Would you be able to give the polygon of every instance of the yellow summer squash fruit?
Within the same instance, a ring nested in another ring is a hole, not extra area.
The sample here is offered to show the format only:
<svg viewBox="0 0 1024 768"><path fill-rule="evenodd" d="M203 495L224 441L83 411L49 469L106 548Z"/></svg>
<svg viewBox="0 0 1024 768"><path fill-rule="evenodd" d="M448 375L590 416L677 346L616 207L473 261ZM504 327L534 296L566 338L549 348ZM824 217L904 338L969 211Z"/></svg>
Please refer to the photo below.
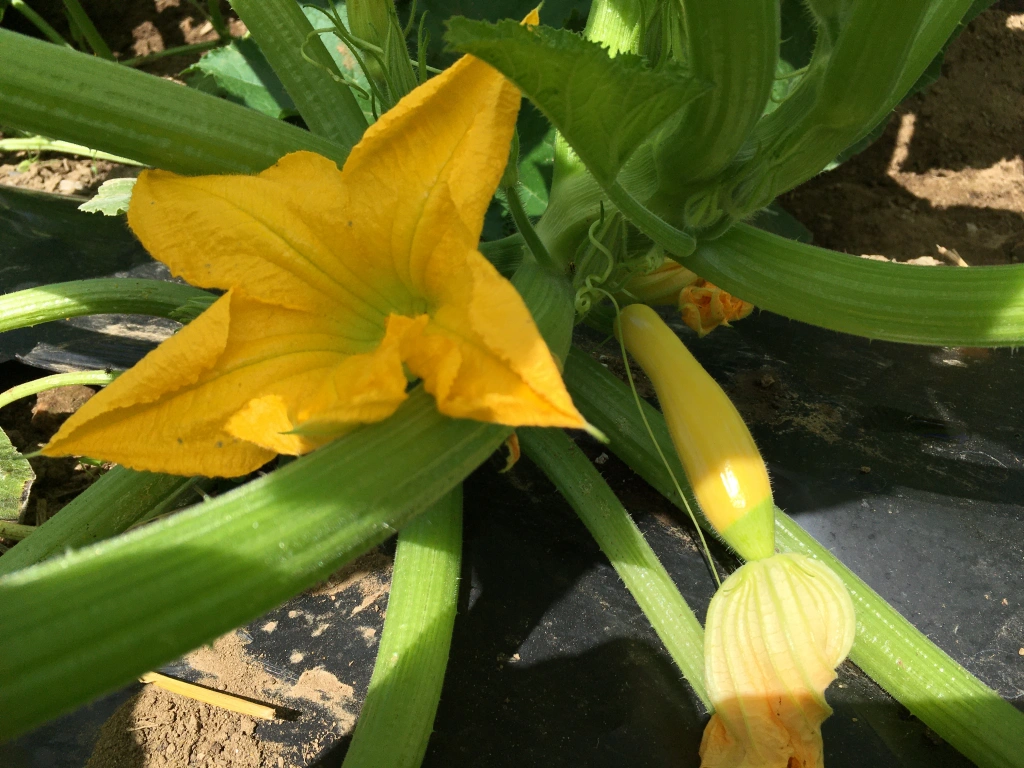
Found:
<svg viewBox="0 0 1024 768"><path fill-rule="evenodd" d="M770 557L774 552L774 505L767 470L749 431L729 398L686 348L678 337L649 306L634 303L621 311L619 330L625 347L652 381L676 449L703 513L725 541L748 561Z"/></svg>

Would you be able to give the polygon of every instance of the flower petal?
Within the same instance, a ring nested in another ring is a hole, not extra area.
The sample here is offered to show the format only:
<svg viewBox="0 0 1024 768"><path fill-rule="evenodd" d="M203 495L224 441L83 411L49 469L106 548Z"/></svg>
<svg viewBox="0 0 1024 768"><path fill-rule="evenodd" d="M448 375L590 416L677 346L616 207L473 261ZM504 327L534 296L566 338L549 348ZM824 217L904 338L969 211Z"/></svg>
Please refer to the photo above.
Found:
<svg viewBox="0 0 1024 768"><path fill-rule="evenodd" d="M455 253L442 246L431 260L426 283L431 293L442 301L421 333L407 333L403 342L403 356L412 372L423 378L426 389L436 397L438 409L446 415L517 426L555 426L581 428L588 426L569 397L556 364L519 293L476 251Z"/></svg>
<svg viewBox="0 0 1024 768"><path fill-rule="evenodd" d="M163 171L144 171L136 184L128 214L129 224L151 255L168 265L173 273L200 287L239 289L264 302L293 309L331 313L361 335L381 337L390 306L397 297L387 294L387 275L378 273L378 280L367 281L365 271L354 276L347 259L361 260L360 248L352 247L346 234L351 221L344 213L346 194L335 163L308 151L290 154L258 176L231 175L187 177Z"/></svg>
<svg viewBox="0 0 1024 768"><path fill-rule="evenodd" d="M854 639L855 618L851 599L840 579L821 563L801 555L785 554L747 563L724 583L709 607L705 635L705 661L708 690L716 710L705 731L700 750L703 768L760 768L819 767L823 765L820 724L832 713L823 692L836 675L834 669L847 655Z"/></svg>
<svg viewBox="0 0 1024 768"><path fill-rule="evenodd" d="M412 91L368 129L345 163L342 174L348 190L361 190L364 194L351 196L347 217L355 221L366 241L374 243L405 284L412 288L416 264L430 257L441 234L452 225L457 225L462 247L475 249L486 211L505 166L521 98L518 90L497 71L474 57L464 56L454 66ZM438 194L447 199L440 210L434 200Z"/></svg>
<svg viewBox="0 0 1024 768"><path fill-rule="evenodd" d="M318 314L285 309L231 292L104 390L72 417L44 450L47 455L89 454L142 470L215 476L239 476L257 468L281 451L303 454L325 440L325 434L310 438L280 435L300 426L299 419L314 419L324 397L321 389L356 358L372 357L377 344L348 338L344 325ZM391 353L391 391L400 393L391 410L404 398L405 378L396 354ZM387 376L377 368L377 380Z"/></svg>

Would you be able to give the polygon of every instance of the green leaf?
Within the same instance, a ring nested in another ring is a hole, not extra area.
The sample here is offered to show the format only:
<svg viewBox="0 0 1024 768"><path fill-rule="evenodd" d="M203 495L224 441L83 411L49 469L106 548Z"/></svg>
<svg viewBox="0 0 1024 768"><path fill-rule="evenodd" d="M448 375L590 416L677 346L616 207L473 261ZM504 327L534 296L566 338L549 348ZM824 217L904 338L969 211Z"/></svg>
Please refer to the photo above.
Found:
<svg viewBox="0 0 1024 768"><path fill-rule="evenodd" d="M24 509L35 475L27 460L15 449L4 431L0 429L0 520L16 521Z"/></svg>
<svg viewBox="0 0 1024 768"><path fill-rule="evenodd" d="M123 535L0 577L0 723L0 739L5 739L118 686L257 616L316 582L399 529L461 481L493 451L511 431L507 427L442 417L430 396L418 387L392 418L357 430L341 439L229 493Z"/></svg>
<svg viewBox="0 0 1024 768"><path fill-rule="evenodd" d="M462 541L462 489L459 485L401 531L398 540L386 616L373 673L352 739L342 768L420 768L432 730L443 683L457 610Z"/></svg>
<svg viewBox="0 0 1024 768"><path fill-rule="evenodd" d="M779 550L805 553L825 563L844 581L854 601L858 621L852 660L938 735L980 766L1018 767L1024 750L1024 715L940 649L786 515L776 509L776 543ZM600 364L575 347L567 359L565 379L575 404L589 421L608 435L610 450L680 509L684 509L669 475L648 436L629 388ZM681 483L685 481L663 416L645 401L641 404L656 438ZM685 484L683 490L693 504L692 492Z"/></svg>
<svg viewBox="0 0 1024 768"><path fill-rule="evenodd" d="M519 87L552 122L603 186L612 184L629 156L665 121L707 90L708 86L691 77L675 63L651 70L641 57L623 53L613 58L598 44L567 31L540 26L532 29L510 20L492 24L455 17L449 21L446 39L452 48L475 55L495 67Z"/></svg>
<svg viewBox="0 0 1024 768"><path fill-rule="evenodd" d="M261 49L312 132L331 140L344 148L346 154L358 142L366 128L366 120L351 90L341 79L335 63L299 5L293 0L231 0L231 4Z"/></svg>
<svg viewBox="0 0 1024 768"><path fill-rule="evenodd" d="M301 129L215 97L104 60L0 29L0 124L128 157L142 163L186 174L259 172L271 166L283 155L301 149L310 150L343 164L349 147L319 137Z"/></svg>
<svg viewBox="0 0 1024 768"><path fill-rule="evenodd" d="M250 38L234 39L230 44L211 51L182 73L188 85L202 91L223 97L277 119L297 115L297 108L256 43Z"/></svg>
<svg viewBox="0 0 1024 768"><path fill-rule="evenodd" d="M127 212L136 178L120 178L106 181L101 184L94 197L78 206L78 210L90 213L99 212L106 216L114 216Z"/></svg>
<svg viewBox="0 0 1024 768"><path fill-rule="evenodd" d="M700 243L696 251L681 263L719 287L766 310L823 327L870 338L909 343L950 346L1017 346L1024 342L1024 265L992 266L962 268L917 266L864 259L796 242L744 225L737 225L719 239Z"/></svg>
<svg viewBox="0 0 1024 768"><path fill-rule="evenodd" d="M517 431L524 453L543 471L572 506L597 542L641 608L686 679L709 711L714 709L704 682L703 630L692 610L626 510L594 466L562 429L521 428Z"/></svg>

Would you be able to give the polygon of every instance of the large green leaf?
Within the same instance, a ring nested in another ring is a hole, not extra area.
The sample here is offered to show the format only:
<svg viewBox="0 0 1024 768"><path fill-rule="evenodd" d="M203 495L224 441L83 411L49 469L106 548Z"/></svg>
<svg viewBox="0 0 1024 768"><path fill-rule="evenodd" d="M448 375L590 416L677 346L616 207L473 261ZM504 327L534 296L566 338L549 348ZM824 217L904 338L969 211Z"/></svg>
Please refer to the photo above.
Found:
<svg viewBox="0 0 1024 768"><path fill-rule="evenodd" d="M0 125L70 141L180 173L246 173L264 170L288 152L304 149L316 152L343 164L349 147L319 137L284 122L180 85L104 60L0 29Z"/></svg>
<svg viewBox="0 0 1024 768"><path fill-rule="evenodd" d="M446 39L452 48L477 56L501 71L523 91L557 128L602 185L613 184L623 164L654 131L689 102L707 90L707 85L689 76L680 66L671 63L652 70L639 55L621 54L612 59L599 44L585 40L572 32L540 26L531 29L509 19L495 24L454 17L449 23Z"/></svg>
<svg viewBox="0 0 1024 768"><path fill-rule="evenodd" d="M277 119L297 115L298 111L294 103L254 40L250 38L233 39L229 44L211 51L182 73L188 85L202 91L223 97Z"/></svg>
<svg viewBox="0 0 1024 768"><path fill-rule="evenodd" d="M313 33L313 28L302 9L294 0L231 0L231 5L245 23L312 132L332 140L349 151L359 140L366 127L366 120L351 90L341 79L339 70L320 38Z"/></svg>
<svg viewBox="0 0 1024 768"><path fill-rule="evenodd" d="M719 287L766 310L823 327L870 338L910 343L955 346L1017 346L1024 342L1024 265L961 268L917 266L864 259L796 242L744 225L737 225L719 239L699 243L697 250L682 263Z"/></svg>
<svg viewBox="0 0 1024 768"><path fill-rule="evenodd" d="M1 577L0 589L0 739L10 737L131 679L262 613L333 572L336 568L389 536L456 485L501 443L509 428L440 416L431 397L418 388L392 418L356 431L330 445L223 496L124 535Z"/></svg>
<svg viewBox="0 0 1024 768"><path fill-rule="evenodd" d="M776 541L779 550L801 552L824 562L844 581L853 598L857 614L857 632L851 659L931 729L980 766L1019 767L1024 749L1024 716L932 642L790 518L776 510ZM565 378L575 403L585 417L609 436L609 448L638 474L678 507L683 508L671 477L650 438L629 388L599 363L575 347L567 359ZM655 408L642 401L645 418L692 504L696 504L673 448L665 419Z"/></svg>

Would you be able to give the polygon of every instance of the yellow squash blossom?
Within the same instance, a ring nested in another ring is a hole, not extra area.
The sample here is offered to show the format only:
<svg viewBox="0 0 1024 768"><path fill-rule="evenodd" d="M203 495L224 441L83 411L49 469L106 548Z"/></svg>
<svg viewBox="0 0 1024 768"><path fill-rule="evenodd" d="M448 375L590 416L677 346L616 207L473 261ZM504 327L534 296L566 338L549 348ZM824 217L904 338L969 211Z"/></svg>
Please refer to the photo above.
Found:
<svg viewBox="0 0 1024 768"><path fill-rule="evenodd" d="M712 599L707 616L705 638L705 675L715 712L705 730L700 749L702 768L823 768L823 749L820 725L833 712L823 696L826 688L836 676L835 669L846 657L854 639L856 624L852 601L842 581L822 563L800 554L782 554L748 563L731 575Z"/></svg>
<svg viewBox="0 0 1024 768"><path fill-rule="evenodd" d="M258 175L186 177L150 170L139 176L128 213L128 223L150 253L192 284L227 291L210 308L74 414L44 450L45 455L87 454L141 470L234 477L254 470L279 453L302 454L360 424L388 418L406 398L407 374L420 378L445 415L513 425L586 427L562 383L559 370L517 291L476 250L484 215L504 168L521 97L517 89L489 66L469 56L413 91L366 132L340 172L332 161L308 152L293 153Z"/></svg>
<svg viewBox="0 0 1024 768"><path fill-rule="evenodd" d="M642 302L649 305L678 305L684 323L703 337L719 326L729 326L731 321L742 319L750 315L754 308L752 304L737 298L726 292L674 261L667 260L649 273L633 275L625 285L621 299Z"/></svg>

